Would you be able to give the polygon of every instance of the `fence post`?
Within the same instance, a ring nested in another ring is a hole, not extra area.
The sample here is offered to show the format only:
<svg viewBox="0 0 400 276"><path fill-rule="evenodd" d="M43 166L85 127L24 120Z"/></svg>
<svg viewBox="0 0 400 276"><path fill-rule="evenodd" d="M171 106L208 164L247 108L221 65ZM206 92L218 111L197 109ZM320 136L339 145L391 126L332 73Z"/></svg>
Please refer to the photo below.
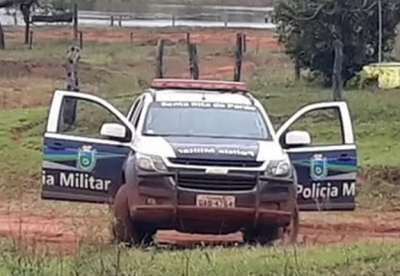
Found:
<svg viewBox="0 0 400 276"><path fill-rule="evenodd" d="M30 31L29 36L29 49L32 49L33 45L33 31Z"/></svg>
<svg viewBox="0 0 400 276"><path fill-rule="evenodd" d="M79 87L78 74L78 67L79 61L81 57L81 49L76 46L72 46L68 49L67 53L66 62L66 71L67 75L66 82L66 89L69 91L74 91L78 92L80 91Z"/></svg>
<svg viewBox="0 0 400 276"><path fill-rule="evenodd" d="M227 13L225 13L223 14L224 22L224 27L226 28L228 25L228 17Z"/></svg>
<svg viewBox="0 0 400 276"><path fill-rule="evenodd" d="M163 78L163 57L164 41L163 39L159 39L157 43L157 47L155 65L155 72L156 78Z"/></svg>
<svg viewBox="0 0 400 276"><path fill-rule="evenodd" d="M78 5L75 1L74 5L73 18L73 31L74 41L77 41L78 37Z"/></svg>
<svg viewBox="0 0 400 276"><path fill-rule="evenodd" d="M191 42L191 53L193 57L192 56L193 64L193 79L197 80L198 78L199 80L199 72L198 61L197 52L197 48L196 44L192 44Z"/></svg>
<svg viewBox="0 0 400 276"><path fill-rule="evenodd" d="M114 16L111 16L110 19L110 26L112 26L113 28L114 24Z"/></svg>
<svg viewBox="0 0 400 276"><path fill-rule="evenodd" d="M260 39L261 38L257 38L256 49L256 54L258 54L259 53Z"/></svg>
<svg viewBox="0 0 400 276"><path fill-rule="evenodd" d="M25 45L30 43L29 42L30 26L31 22L30 13L30 9L31 5L27 4L22 4L21 7L21 12L23 13L23 17L25 22Z"/></svg>
<svg viewBox="0 0 400 276"><path fill-rule="evenodd" d="M18 25L17 14L15 11L13 14L14 24L14 26L17 26Z"/></svg>
<svg viewBox="0 0 400 276"><path fill-rule="evenodd" d="M333 100L336 101L340 101L342 100L343 84L342 75L341 75L343 64L343 44L341 40L337 39L333 42L334 51L335 55L334 56L333 73L332 77L333 83L332 82L333 96Z"/></svg>
<svg viewBox="0 0 400 276"><path fill-rule="evenodd" d="M83 33L81 30L79 33L79 45L80 49L83 49Z"/></svg>
<svg viewBox="0 0 400 276"><path fill-rule="evenodd" d="M243 44L242 39L242 35L241 33L237 33L236 38L236 44L235 61L234 76L234 80L235 82L239 82L241 77L242 56L243 51L242 46Z"/></svg>
<svg viewBox="0 0 400 276"><path fill-rule="evenodd" d="M79 86L78 73L78 65L80 58L80 48L75 46L71 46L67 52L66 63L66 91L72 91L79 92L80 90ZM66 127L73 125L76 119L76 110L77 100L73 99L66 98L63 108L63 122L68 126Z"/></svg>
<svg viewBox="0 0 400 276"><path fill-rule="evenodd" d="M130 32L130 42L133 43L133 32Z"/></svg>
<svg viewBox="0 0 400 276"><path fill-rule="evenodd" d="M190 38L190 32L186 33L186 42L188 55L189 63L189 69L190 75L193 79L193 62L192 57L193 59L192 52Z"/></svg>
<svg viewBox="0 0 400 276"><path fill-rule="evenodd" d="M173 14L172 17L172 27L175 27L175 14Z"/></svg>
<svg viewBox="0 0 400 276"><path fill-rule="evenodd" d="M294 64L294 76L295 82L298 82L300 79L301 71L299 61L296 57Z"/></svg>
<svg viewBox="0 0 400 276"><path fill-rule="evenodd" d="M119 16L119 21L118 22L120 28L122 25L122 16Z"/></svg>
<svg viewBox="0 0 400 276"><path fill-rule="evenodd" d="M189 68L190 74L192 79L198 79L199 77L199 72L197 54L197 49L196 45L190 42L190 33L187 33L186 35L186 39L187 49L189 61Z"/></svg>
<svg viewBox="0 0 400 276"><path fill-rule="evenodd" d="M247 49L247 43L246 34L244 34L242 35L243 45L243 53L246 53Z"/></svg>

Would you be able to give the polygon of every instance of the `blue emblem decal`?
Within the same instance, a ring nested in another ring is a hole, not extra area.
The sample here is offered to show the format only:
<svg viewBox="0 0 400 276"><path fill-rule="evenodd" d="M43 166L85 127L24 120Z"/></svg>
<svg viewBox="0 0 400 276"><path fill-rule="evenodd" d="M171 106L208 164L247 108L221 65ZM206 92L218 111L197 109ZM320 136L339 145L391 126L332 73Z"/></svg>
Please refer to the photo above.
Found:
<svg viewBox="0 0 400 276"><path fill-rule="evenodd" d="M93 147L89 145L85 145L78 149L77 167L82 170L87 171L92 171L96 165L97 160L96 159L96 150L91 148Z"/></svg>
<svg viewBox="0 0 400 276"><path fill-rule="evenodd" d="M310 174L311 178L316 181L320 180L326 177L328 173L327 166L327 158L322 155L323 154L315 154L311 159Z"/></svg>

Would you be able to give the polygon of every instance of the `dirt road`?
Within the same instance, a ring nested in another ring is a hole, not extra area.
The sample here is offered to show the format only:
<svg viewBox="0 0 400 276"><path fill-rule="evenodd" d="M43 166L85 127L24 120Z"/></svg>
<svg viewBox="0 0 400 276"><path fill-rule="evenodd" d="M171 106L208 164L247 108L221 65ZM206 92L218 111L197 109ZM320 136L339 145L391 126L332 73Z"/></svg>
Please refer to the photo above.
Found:
<svg viewBox="0 0 400 276"><path fill-rule="evenodd" d="M22 236L24 240L34 241L67 248L73 246L78 242L101 244L106 244L110 242L109 223L106 209L93 211L83 214L79 205L74 205L68 208L69 212L63 212L62 209L52 211L48 209L42 213L38 207L31 211L10 211L3 208L0 212L0 235L18 239ZM400 239L400 209L386 212L378 212L362 210L351 213L329 213L319 214L303 213L300 233L299 242L308 244L321 243L332 243L346 241ZM161 243L184 244L203 243L207 244L241 242L241 234L221 235L217 236L184 234L174 231L159 231L157 235L157 241ZM70 212L74 212L74 208L79 208L78 215L70 215Z"/></svg>
<svg viewBox="0 0 400 276"><path fill-rule="evenodd" d="M144 45L156 45L158 37L164 39L167 45L173 43L185 43L186 39L186 32L190 32L191 43L200 43L227 45L235 45L236 33L243 32L246 36L247 46L252 47L277 48L278 44L271 31L267 30L254 30L232 29L209 29L205 28L187 29L163 29L133 28L111 29L106 30L99 28L82 28L83 38L84 42L138 42ZM68 28L61 28L41 27L33 30L35 41L52 40L61 40L72 39L72 29ZM13 40L23 41L24 33L22 28L6 29L6 38Z"/></svg>

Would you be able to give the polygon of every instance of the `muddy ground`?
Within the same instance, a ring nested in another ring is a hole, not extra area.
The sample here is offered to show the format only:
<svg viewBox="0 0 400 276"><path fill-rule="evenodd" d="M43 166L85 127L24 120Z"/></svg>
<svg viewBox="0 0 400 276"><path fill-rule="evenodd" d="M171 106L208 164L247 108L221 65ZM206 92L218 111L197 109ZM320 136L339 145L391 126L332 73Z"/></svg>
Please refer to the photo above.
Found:
<svg viewBox="0 0 400 276"><path fill-rule="evenodd" d="M24 208L20 211L9 207L18 205L18 203L5 200L0 205L0 234L17 239L21 236L54 245L68 247L80 240L98 243L107 243L109 239L108 225L109 221L103 217L106 212L104 208L100 211L96 211L91 216L83 215L79 211L74 212L80 215L71 215L71 211L86 208L76 204L61 208L54 207L57 203L40 202L37 195L33 201L33 205ZM359 210L348 213L341 213L303 214L299 239L299 243L331 243L345 241L368 240L400 238L400 208L392 211ZM28 64L23 64L11 61L0 61L0 72L3 77L18 72L27 78L34 76L45 78L58 78L63 75L63 69L49 62L46 63L39 61ZM235 234L224 236L191 235L183 234L172 231L161 231L158 235L158 240L171 243L182 242L224 242L241 241L241 234ZM205 42L219 44L234 43L234 35L238 30L205 30L195 31L191 30L191 40L197 43ZM120 42L131 40L130 31L108 31L93 29L84 29L84 41ZM156 44L157 38L162 37L173 43L184 42L184 35L174 33L158 35L154 30L147 33L142 32L138 33L133 32L132 40L148 45ZM266 47L280 49L271 33L264 31L246 31L249 47ZM212 57L207 62L205 77L211 77L227 74L232 74L234 67L222 65L217 59ZM71 39L71 29L35 31L35 40L58 39ZM3 105L3 108L38 106L47 104L49 95L44 98L27 99L22 105ZM23 39L23 30L7 30L7 39ZM12 84L8 87L3 85L1 90L5 91L9 89L21 94L23 83ZM82 73L95 78L98 72L91 72L90 67L84 69ZM176 71L177 75L188 77L186 69ZM255 63L247 60L244 66L253 67Z"/></svg>
<svg viewBox="0 0 400 276"><path fill-rule="evenodd" d="M52 246L68 249L74 248L77 243L100 244L104 245L110 242L109 221L103 213L95 215L66 215L61 211L55 210L47 215L31 214L36 211L26 211L22 212L14 211L0 211L0 234L17 240L21 239L39 242L43 242ZM300 244L334 243L352 241L400 239L400 211L396 210L384 212L378 212L366 210L360 210L355 212L346 214L338 213L320 214L316 215L303 213L302 218L299 239ZM174 231L158 231L156 240L160 243L190 245L203 243L207 245L224 244L239 244L243 241L240 233L214 236L209 235L185 234ZM70 208L78 208L76 204Z"/></svg>

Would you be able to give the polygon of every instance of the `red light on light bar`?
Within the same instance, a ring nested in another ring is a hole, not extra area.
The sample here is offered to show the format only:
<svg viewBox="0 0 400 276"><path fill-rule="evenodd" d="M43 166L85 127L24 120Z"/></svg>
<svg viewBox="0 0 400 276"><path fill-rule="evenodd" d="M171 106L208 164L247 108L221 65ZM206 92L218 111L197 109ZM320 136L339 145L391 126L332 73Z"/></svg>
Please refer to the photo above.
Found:
<svg viewBox="0 0 400 276"><path fill-rule="evenodd" d="M224 90L230 90L247 91L246 83L240 82L224 81L210 80L195 80L189 79L191 80L183 79L154 79L151 87L157 89L166 88L170 88L185 89L183 88L192 89L208 89L213 90L211 89Z"/></svg>

